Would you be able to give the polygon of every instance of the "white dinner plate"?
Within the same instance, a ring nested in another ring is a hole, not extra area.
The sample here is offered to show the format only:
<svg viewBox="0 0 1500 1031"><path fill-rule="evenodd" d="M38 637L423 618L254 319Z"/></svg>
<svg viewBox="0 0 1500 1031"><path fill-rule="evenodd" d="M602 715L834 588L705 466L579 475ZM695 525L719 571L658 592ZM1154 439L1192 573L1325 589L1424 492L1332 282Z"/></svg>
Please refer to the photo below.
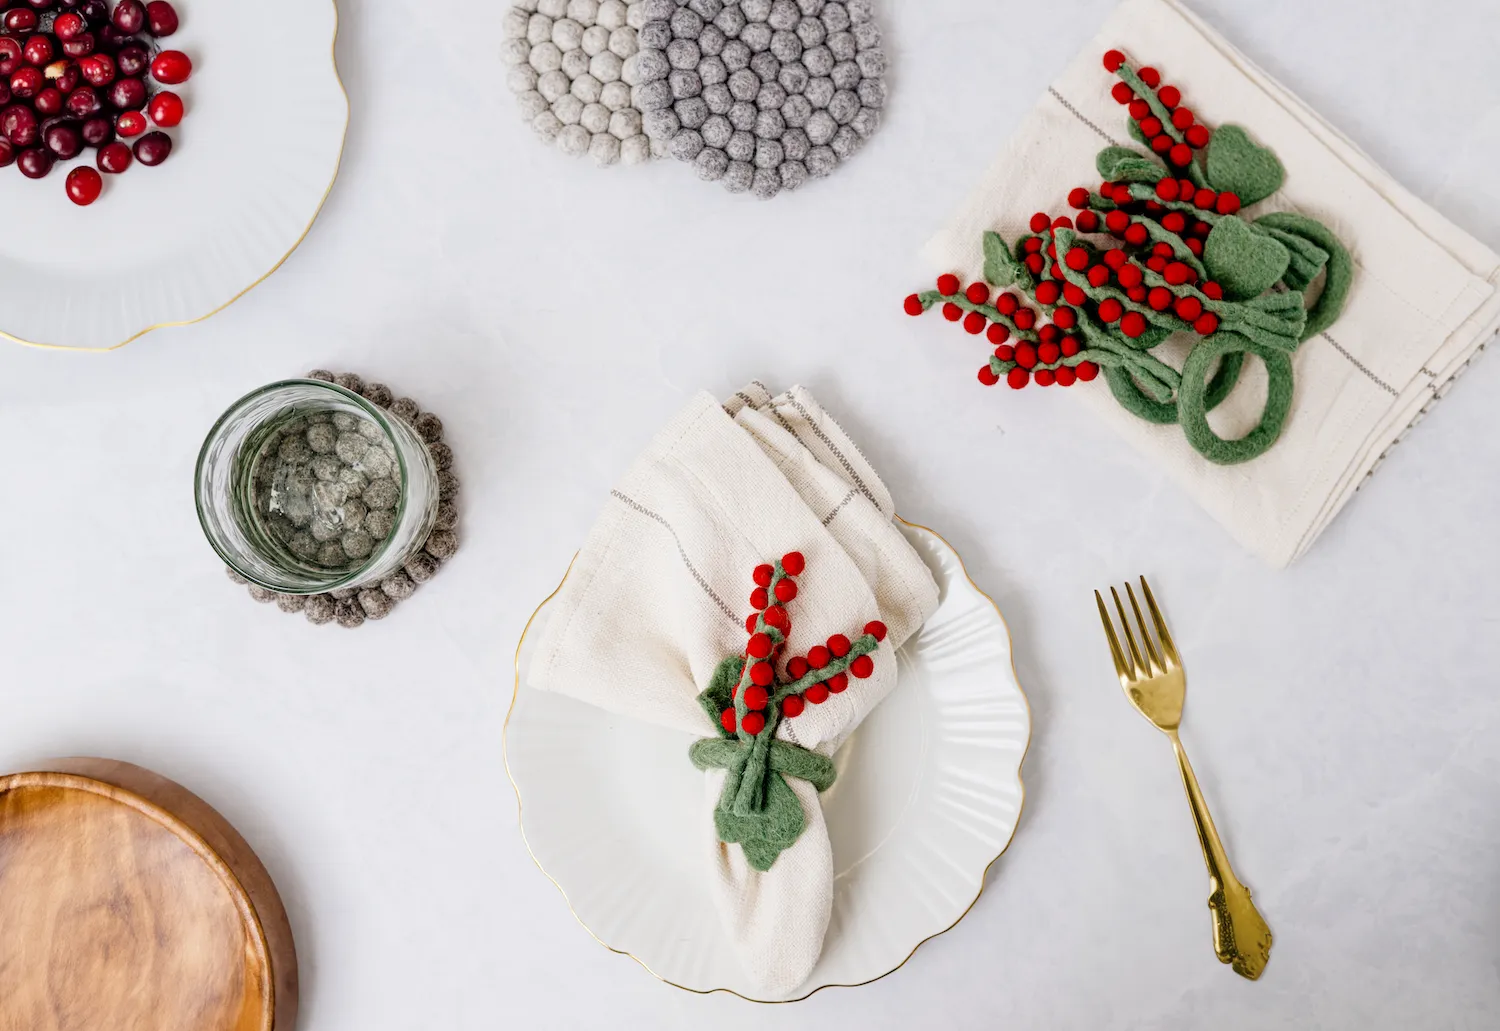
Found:
<svg viewBox="0 0 1500 1031"><path fill-rule="evenodd" d="M190 80L172 89L183 97L187 108L168 160L155 168L134 163L121 175L106 175L103 195L90 206L76 207L65 194L66 171L96 158L92 147L40 180L27 179L13 166L0 169L0 205L7 219L0 241L0 334L21 343L76 349L107 349L123 345L153 329L198 321L218 311L270 275L305 237L337 175L349 108L332 56L338 16L333 0L256 0L250 29L246 5L228 0L174 0L182 27L158 46L187 52L195 67Z"/></svg>
<svg viewBox="0 0 1500 1031"><path fill-rule="evenodd" d="M714 907L702 857L703 776L686 758L693 736L621 718L568 697L528 688L524 675L551 598L535 612L518 647L516 688L505 730L506 765L518 798L523 835L534 860L561 891L574 916L602 945L630 956L663 981L696 992L727 991L758 1002L794 1001L825 987L863 985L899 968L922 942L955 926L978 898L988 869L1012 839L1024 800L1020 771L1030 734L1029 708L1013 670L1009 632L995 604L968 577L955 550L927 528L902 523L903 533L928 563L940 588L940 606L915 637L898 650L899 683L834 757L839 778L822 797L834 854L835 900L823 953L808 981L784 998L764 998L741 971Z"/></svg>

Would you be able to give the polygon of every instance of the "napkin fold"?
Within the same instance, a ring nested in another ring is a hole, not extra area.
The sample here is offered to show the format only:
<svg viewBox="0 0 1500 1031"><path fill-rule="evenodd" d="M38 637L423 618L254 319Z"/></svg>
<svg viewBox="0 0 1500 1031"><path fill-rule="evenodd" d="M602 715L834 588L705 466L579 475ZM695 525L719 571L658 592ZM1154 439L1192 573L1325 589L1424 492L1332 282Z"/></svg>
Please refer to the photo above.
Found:
<svg viewBox="0 0 1500 1031"><path fill-rule="evenodd" d="M853 442L809 393L798 387L776 397L756 382L722 403L702 392L662 429L614 490L573 565L538 641L527 679L538 689L566 694L623 716L684 730L707 740L719 732L697 699L726 657L746 654L754 570L794 551L803 557L781 667L838 634L857 639L873 620L888 628L875 653L871 674L775 726L776 740L829 757L896 683L895 651L937 607L937 589L930 572L894 524L891 494ZM686 774L705 777L704 840L716 904L747 973L767 992L787 993L805 980L818 959L831 914L833 891L832 854L817 789L807 779L784 778L803 809L803 833L764 871L753 868L740 845L720 842L713 815L728 774L724 768L695 773L685 752L679 759Z"/></svg>
<svg viewBox="0 0 1500 1031"><path fill-rule="evenodd" d="M1096 181L1095 154L1108 144L1138 147L1126 134L1124 109L1109 94L1117 80L1100 66L1104 51L1115 48L1163 72L1206 126L1242 125L1256 141L1274 151L1286 169L1285 186L1249 211L1252 218L1271 211L1298 211L1327 225L1351 252L1356 266L1345 310L1332 326L1302 343L1294 356L1295 392L1282 436L1268 452L1240 466L1214 465L1191 447L1178 427L1147 423L1119 407L1102 381L1072 390L1136 448L1159 464L1243 544L1275 566L1285 566L1303 554L1389 452L1500 328L1500 257L1401 187L1356 146L1175 0L1124 0L1097 36L1052 85L990 167L978 187L923 251L936 270L979 278L984 262L979 240L990 229L1012 241L1025 232L1032 212L1065 210L1069 187ZM1256 427L1266 400L1266 378L1256 361L1242 383L1208 419L1220 436L1233 439ZM1179 367L1186 350L1170 341L1155 353Z"/></svg>

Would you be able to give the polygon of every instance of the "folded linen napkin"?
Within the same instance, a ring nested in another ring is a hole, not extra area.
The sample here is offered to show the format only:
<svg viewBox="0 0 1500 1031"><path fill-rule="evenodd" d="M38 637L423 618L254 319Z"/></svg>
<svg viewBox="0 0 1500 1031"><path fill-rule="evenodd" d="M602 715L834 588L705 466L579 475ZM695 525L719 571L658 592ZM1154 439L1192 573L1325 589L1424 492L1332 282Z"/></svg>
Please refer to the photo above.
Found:
<svg viewBox="0 0 1500 1031"><path fill-rule="evenodd" d="M896 683L894 652L926 619L937 605L937 588L925 564L896 528L890 495L867 461L833 419L800 387L774 398L757 382L722 404L702 392L663 429L616 487L555 600L530 667L528 682L626 716L698 734L692 761L706 770L705 842L717 906L747 971L769 992L786 993L806 979L821 952L834 898L832 856L818 795L833 774L829 757ZM769 647L765 674L753 670Z"/></svg>
<svg viewBox="0 0 1500 1031"><path fill-rule="evenodd" d="M1157 68L1176 85L1202 125L1242 125L1255 142L1275 152L1286 172L1283 186L1246 214L1297 211L1327 226L1353 256L1353 273L1344 309L1335 323L1303 342L1291 358L1295 387L1280 438L1267 452L1241 465L1216 465L1188 443L1182 428L1143 421L1117 404L1102 381L1073 391L1134 446L1158 462L1244 545L1278 567L1302 555L1379 463L1500 327L1500 257L1404 190L1352 144L1175 0L1125 0L1091 43L1052 85L989 169L978 188L923 250L936 269L979 278L985 259L979 240L990 229L1011 241L1026 233L1033 211L1063 212L1070 186L1096 181L1095 155L1109 143L1137 147L1126 133L1126 110L1111 93L1119 81L1101 66L1101 56L1112 48ZM1221 437L1234 440L1258 426L1267 402L1267 376L1247 364L1246 378L1207 420ZM1180 367L1187 342L1174 336L1157 354Z"/></svg>

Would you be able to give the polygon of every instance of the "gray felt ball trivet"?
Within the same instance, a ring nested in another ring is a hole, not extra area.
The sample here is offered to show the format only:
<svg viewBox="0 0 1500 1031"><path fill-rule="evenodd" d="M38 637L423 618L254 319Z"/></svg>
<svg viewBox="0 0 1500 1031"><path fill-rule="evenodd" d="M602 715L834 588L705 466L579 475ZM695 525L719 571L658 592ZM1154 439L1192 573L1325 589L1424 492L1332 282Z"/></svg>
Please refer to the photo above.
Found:
<svg viewBox="0 0 1500 1031"><path fill-rule="evenodd" d="M275 603L284 613L301 613L313 625L335 623L349 629L388 616L396 604L412 596L419 584L427 582L458 549L458 479L451 469L454 455L451 447L442 441L443 425L438 415L423 412L411 398L396 398L384 384L368 383L351 373L337 376L325 370L314 370L307 377L341 385L412 426L425 443L438 471L437 480L440 501L434 527L422 549L410 556L403 566L378 584L309 596L281 594L249 583L232 569L225 568L230 580L246 587L252 599L263 604ZM341 479L345 489L362 496L344 504L356 524L336 539L320 543L305 534L307 553L302 555L295 536L288 545L306 559L316 558L318 548L329 549L334 564L344 557L366 556L391 531L400 491L390 478L367 481L363 474L344 466L338 456L340 443L349 462L362 461L367 469L372 450L349 416L334 415L330 422L310 423L304 437L288 438L303 444L312 473L325 483Z"/></svg>
<svg viewBox="0 0 1500 1031"><path fill-rule="evenodd" d="M701 179L721 182L731 192L751 192L764 199L830 174L839 163L851 157L878 128L886 96L881 35L870 0L642 0L631 11L642 10L638 53L624 61L624 78L633 85L633 102L643 113L643 129L657 147L694 166Z"/></svg>

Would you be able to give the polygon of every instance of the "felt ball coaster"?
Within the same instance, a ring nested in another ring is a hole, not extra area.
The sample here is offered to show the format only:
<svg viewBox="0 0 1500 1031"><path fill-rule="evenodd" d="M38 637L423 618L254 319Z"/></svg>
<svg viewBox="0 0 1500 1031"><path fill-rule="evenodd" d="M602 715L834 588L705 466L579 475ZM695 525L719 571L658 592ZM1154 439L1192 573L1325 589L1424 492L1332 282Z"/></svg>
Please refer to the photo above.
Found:
<svg viewBox="0 0 1500 1031"><path fill-rule="evenodd" d="M504 16L502 57L511 67L506 82L517 98L522 118L546 141L573 156L589 155L598 165L639 164L653 157L652 143L642 132L642 114L632 101L632 85L625 73L626 64L639 50L638 31L645 22L645 0L520 0Z"/></svg>
<svg viewBox="0 0 1500 1031"><path fill-rule="evenodd" d="M884 51L870 0L643 0L645 20L639 31L640 52L626 64L627 81L636 80L634 103L643 113L645 132L679 160L693 164L702 180L722 182L728 191L768 198L830 174L841 162L851 157L878 128L886 96Z"/></svg>
<svg viewBox="0 0 1500 1031"><path fill-rule="evenodd" d="M434 527L423 547L408 557L402 567L377 584L313 595L286 595L250 583L232 569L225 568L231 580L246 587L251 598L263 604L275 603L282 611L290 614L301 613L314 625L334 623L345 628L359 627L367 620L385 619L397 604L411 597L420 585L431 579L459 547L457 497L460 482L452 471L453 451L442 439L443 425L435 414L423 412L415 401L407 397L396 398L387 385L366 382L354 374L336 375L323 369L309 372L308 378L331 382L355 393L410 425L427 446L438 472L439 507ZM372 481L367 491L382 483L389 487L389 480Z"/></svg>

